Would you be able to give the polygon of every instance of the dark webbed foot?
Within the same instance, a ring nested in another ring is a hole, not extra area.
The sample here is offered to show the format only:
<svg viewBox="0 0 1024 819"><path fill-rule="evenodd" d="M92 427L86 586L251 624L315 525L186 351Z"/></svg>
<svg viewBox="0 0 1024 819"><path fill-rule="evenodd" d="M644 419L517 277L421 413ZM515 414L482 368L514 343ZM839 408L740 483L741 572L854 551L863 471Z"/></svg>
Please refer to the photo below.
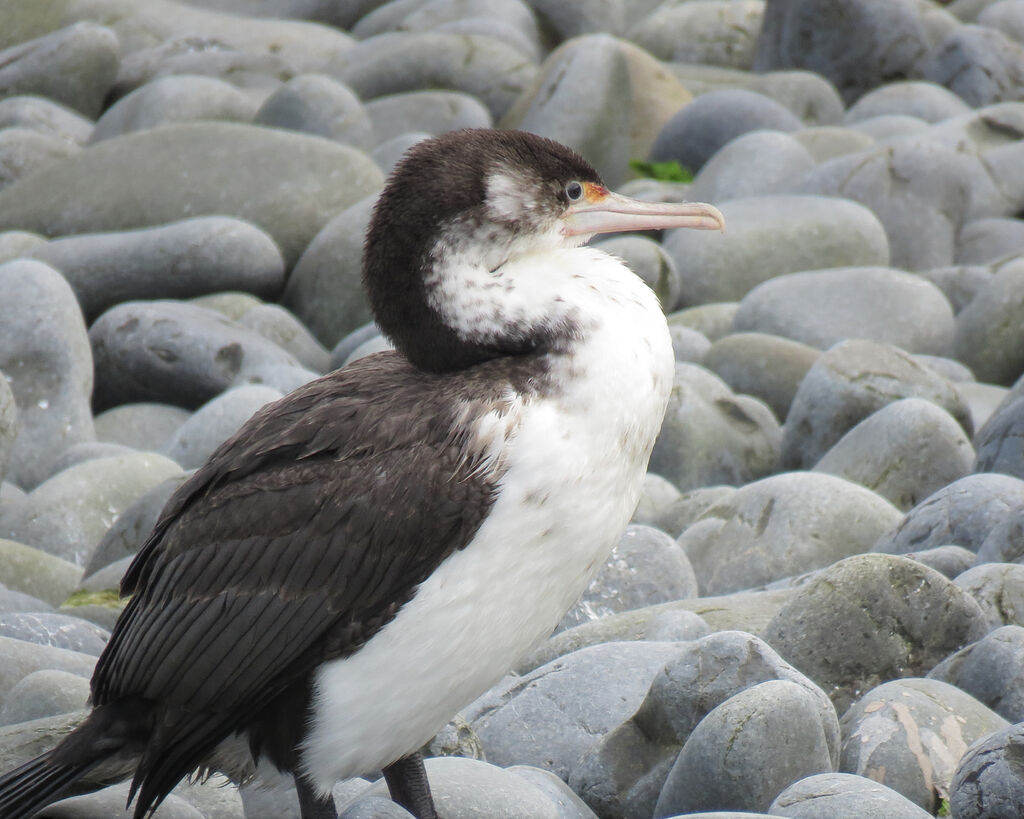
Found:
<svg viewBox="0 0 1024 819"><path fill-rule="evenodd" d="M424 765L422 754L418 752L402 758L384 769L383 773L393 801L412 813L418 819L438 819Z"/></svg>
<svg viewBox="0 0 1024 819"><path fill-rule="evenodd" d="M294 776L299 802L301 819L337 819L337 811L332 797L321 798L317 794L315 789L301 777Z"/></svg>

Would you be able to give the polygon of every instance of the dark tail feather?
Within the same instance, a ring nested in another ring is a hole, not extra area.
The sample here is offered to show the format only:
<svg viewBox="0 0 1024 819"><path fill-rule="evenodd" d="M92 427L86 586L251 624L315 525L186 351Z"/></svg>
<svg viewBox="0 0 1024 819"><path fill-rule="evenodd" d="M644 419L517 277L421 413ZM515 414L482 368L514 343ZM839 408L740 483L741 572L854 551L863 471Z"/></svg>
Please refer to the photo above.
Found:
<svg viewBox="0 0 1024 819"><path fill-rule="evenodd" d="M61 764L52 761L52 751L35 758L0 778L0 816L4 819L27 819L48 805L62 798L74 783L102 761L103 757L83 763L73 764Z"/></svg>

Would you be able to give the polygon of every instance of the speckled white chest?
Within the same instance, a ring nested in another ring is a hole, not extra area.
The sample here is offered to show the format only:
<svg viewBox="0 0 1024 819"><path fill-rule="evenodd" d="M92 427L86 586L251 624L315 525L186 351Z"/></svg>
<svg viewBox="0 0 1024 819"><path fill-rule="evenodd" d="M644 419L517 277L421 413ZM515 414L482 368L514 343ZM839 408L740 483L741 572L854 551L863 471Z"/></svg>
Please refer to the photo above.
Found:
<svg viewBox="0 0 1024 819"><path fill-rule="evenodd" d="M674 370L671 343L660 308L650 290L616 260L592 249L580 248L547 255L546 263L560 265L557 275L565 277L565 265L585 269L585 277L575 276L566 297L589 323L586 336L569 354L552 357L553 394L519 406L516 428L503 453L508 468L492 510L470 545L443 562L400 613L355 655L325 665L317 674L312 728L304 746L303 765L310 780L326 791L338 780L384 767L428 741L455 713L498 681L519 657L551 632L606 558L635 509L650 451L663 417Z"/></svg>

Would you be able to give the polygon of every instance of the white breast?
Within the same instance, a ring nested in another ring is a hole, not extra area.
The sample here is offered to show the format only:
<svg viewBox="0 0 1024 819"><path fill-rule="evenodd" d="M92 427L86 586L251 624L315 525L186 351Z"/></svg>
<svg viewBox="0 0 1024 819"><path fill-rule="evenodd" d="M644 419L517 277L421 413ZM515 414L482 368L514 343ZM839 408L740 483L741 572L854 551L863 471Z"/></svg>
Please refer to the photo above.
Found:
<svg viewBox="0 0 1024 819"><path fill-rule="evenodd" d="M304 746L303 763L310 780L326 791L338 780L378 769L423 745L459 710L499 680L520 656L549 634L584 589L620 536L637 502L650 451L662 420L672 380L672 350L663 315L651 291L616 260L596 250L583 248L546 255L545 263L559 265L558 274L565 277L567 265L586 271L567 296L593 327L571 353L552 357L553 395L518 406L518 426L503 456L508 469L491 511L471 544L442 563L398 615L353 656L326 664L317 674L312 729ZM494 418L482 433L494 437Z"/></svg>

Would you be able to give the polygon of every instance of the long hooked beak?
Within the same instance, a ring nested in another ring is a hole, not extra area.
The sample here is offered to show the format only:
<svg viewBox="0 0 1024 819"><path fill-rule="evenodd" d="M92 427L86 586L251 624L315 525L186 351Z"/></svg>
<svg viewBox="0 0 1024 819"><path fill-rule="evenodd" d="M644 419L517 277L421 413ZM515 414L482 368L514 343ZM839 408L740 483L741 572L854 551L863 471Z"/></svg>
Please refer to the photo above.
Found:
<svg viewBox="0 0 1024 819"><path fill-rule="evenodd" d="M725 230L725 220L721 212L710 204L695 202L671 203L655 203L638 200L608 191L601 186L591 183L583 183L584 196L580 201L569 206L563 216L562 234L566 236L589 235L603 233L675 228L689 228L707 230Z"/></svg>

